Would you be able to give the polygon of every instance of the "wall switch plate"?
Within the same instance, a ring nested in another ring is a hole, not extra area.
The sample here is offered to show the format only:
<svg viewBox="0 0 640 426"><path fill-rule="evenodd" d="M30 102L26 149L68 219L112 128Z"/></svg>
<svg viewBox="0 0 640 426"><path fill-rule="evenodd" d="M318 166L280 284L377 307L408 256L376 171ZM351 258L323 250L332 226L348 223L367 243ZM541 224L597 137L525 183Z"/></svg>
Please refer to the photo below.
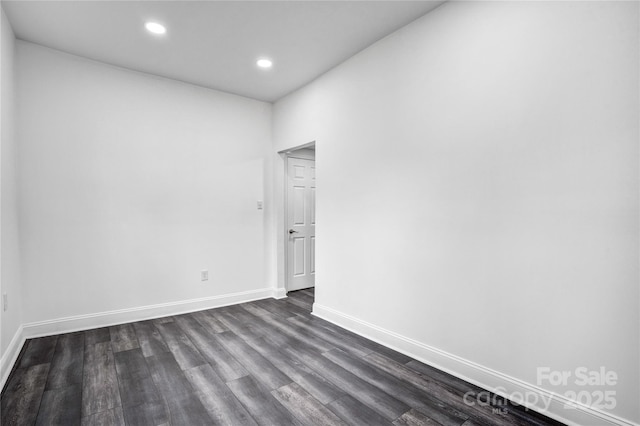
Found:
<svg viewBox="0 0 640 426"><path fill-rule="evenodd" d="M208 280L208 270L202 270L201 273L201 281L205 281Z"/></svg>
<svg viewBox="0 0 640 426"><path fill-rule="evenodd" d="M7 311L8 307L8 295L7 293L3 293L2 298L3 307L3 311Z"/></svg>
<svg viewBox="0 0 640 426"><path fill-rule="evenodd" d="M262 210L263 208L263 201L257 201L257 208L258 210Z"/></svg>

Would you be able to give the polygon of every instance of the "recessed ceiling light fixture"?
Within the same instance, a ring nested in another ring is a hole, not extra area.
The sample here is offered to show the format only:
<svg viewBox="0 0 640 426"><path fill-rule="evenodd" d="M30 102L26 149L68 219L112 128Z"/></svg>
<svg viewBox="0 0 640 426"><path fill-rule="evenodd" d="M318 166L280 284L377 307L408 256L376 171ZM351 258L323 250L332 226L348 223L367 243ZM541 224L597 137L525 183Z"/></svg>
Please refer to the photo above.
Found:
<svg viewBox="0 0 640 426"><path fill-rule="evenodd" d="M259 59L258 59L256 63L257 66L264 69L268 69L272 67L273 66L273 62L269 59L263 58Z"/></svg>
<svg viewBox="0 0 640 426"><path fill-rule="evenodd" d="M161 35L166 33L166 27L156 22L148 22L145 24L145 28L151 33Z"/></svg>

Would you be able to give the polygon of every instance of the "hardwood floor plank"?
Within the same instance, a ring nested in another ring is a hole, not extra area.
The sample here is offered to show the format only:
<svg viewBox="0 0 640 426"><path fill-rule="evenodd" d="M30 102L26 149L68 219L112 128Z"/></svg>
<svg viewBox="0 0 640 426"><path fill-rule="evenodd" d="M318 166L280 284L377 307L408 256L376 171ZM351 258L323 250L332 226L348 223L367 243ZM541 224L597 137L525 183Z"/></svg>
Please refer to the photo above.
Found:
<svg viewBox="0 0 640 426"><path fill-rule="evenodd" d="M501 397L495 397L499 404L504 404L497 406L499 414L497 415L506 417L513 421L514 419L518 419L517 424L524 424L532 426L547 426L551 425L558 426L562 426L563 423L552 420L541 414L532 410L529 410L520 405L515 405L510 402L500 398Z"/></svg>
<svg viewBox="0 0 640 426"><path fill-rule="evenodd" d="M466 421L460 426L486 426L486 425L479 423L476 422L470 419Z"/></svg>
<svg viewBox="0 0 640 426"><path fill-rule="evenodd" d="M123 378L119 380L119 388L123 407L128 407L161 401L160 395L151 377L152 376L133 379L135 378Z"/></svg>
<svg viewBox="0 0 640 426"><path fill-rule="evenodd" d="M344 395L343 397L332 402L327 407L349 425L356 426L360 426L364 425L371 426L390 426L391 422L387 419L371 409L367 406L349 395Z"/></svg>
<svg viewBox="0 0 640 426"><path fill-rule="evenodd" d="M123 411L121 407L116 407L116 408L108 410L103 411L81 419L81 426L125 426L125 420L123 415ZM143 423L132 423L141 425L145 423Z"/></svg>
<svg viewBox="0 0 640 426"><path fill-rule="evenodd" d="M246 313L243 315L251 315L252 321L247 319L251 317L243 317L242 320L228 311L224 311L219 313L218 317L228 330L233 332L240 337L248 341L258 336L263 332L262 329L264 325L261 321L258 320L259 317Z"/></svg>
<svg viewBox="0 0 640 426"><path fill-rule="evenodd" d="M195 327L200 328L204 328L201 323L197 321L195 313L190 313L192 314L188 314L178 315L174 316L174 324L180 327L184 331Z"/></svg>
<svg viewBox="0 0 640 426"><path fill-rule="evenodd" d="M404 363L408 362L412 360L412 358L408 356L380 344L367 339L354 333L348 332L349 336L353 338L364 346L371 349L372 351L387 357L396 361L400 363Z"/></svg>
<svg viewBox="0 0 640 426"><path fill-rule="evenodd" d="M244 326L252 323L256 317L256 316L252 314L246 310L236 305L228 306L221 308L217 314L217 318L226 326L228 327L228 321L230 320L239 325Z"/></svg>
<svg viewBox="0 0 640 426"><path fill-rule="evenodd" d="M303 315L309 314L299 308L294 307L294 306L277 300L271 299L264 299L253 303L259 306L268 311L273 315L275 315L285 319L290 317L299 315L301 311Z"/></svg>
<svg viewBox="0 0 640 426"><path fill-rule="evenodd" d="M215 424L230 425L255 425L257 424L233 393L211 367L209 364L197 367L184 371L185 375L192 385L196 392L202 404Z"/></svg>
<svg viewBox="0 0 640 426"><path fill-rule="evenodd" d="M223 332L229 330L219 320L216 316L216 310L205 310L193 314L194 318L206 329L204 330L210 331L214 333L218 333Z"/></svg>
<svg viewBox="0 0 640 426"><path fill-rule="evenodd" d="M142 378L150 376L149 369L147 365L141 348L137 348L126 351L119 352L115 354L115 364L119 379L128 377L135 378Z"/></svg>
<svg viewBox="0 0 640 426"><path fill-rule="evenodd" d="M39 389L44 390L50 368L50 364L39 364L26 368L17 368L8 380L3 393L2 403L2 407L14 400L17 395L21 393L34 391Z"/></svg>
<svg viewBox="0 0 640 426"><path fill-rule="evenodd" d="M0 405L0 424L7 426L11 425L20 426L26 424L34 424L36 420L43 392L45 387L50 364L37 364L27 368L20 368L16 369L10 378L3 393Z"/></svg>
<svg viewBox="0 0 640 426"><path fill-rule="evenodd" d="M43 392L44 391L34 391L32 392L25 392L21 394L21 398L13 404L8 405L7 409L2 409L0 424L7 426L21 426L25 424L35 424Z"/></svg>
<svg viewBox="0 0 640 426"><path fill-rule="evenodd" d="M391 395L413 408L419 408L430 417L445 426L458 426L468 418L465 414L434 398L428 393L420 391L419 389L372 365L358 358L352 356L340 350L336 349L323 354L327 358L349 371L363 380Z"/></svg>
<svg viewBox="0 0 640 426"><path fill-rule="evenodd" d="M364 347L354 340L347 337L342 334L334 333L320 327L315 327L311 325L303 317L293 317L288 319L288 321L297 327L306 331L310 334L315 335L331 344L335 347L352 353L356 356L365 356L372 352L372 350Z"/></svg>
<svg viewBox="0 0 640 426"><path fill-rule="evenodd" d="M244 309L251 314L256 316L269 315L271 312L265 309L254 303L244 303L239 305L240 307Z"/></svg>
<svg viewBox="0 0 640 426"><path fill-rule="evenodd" d="M255 331L256 335L260 334L266 342L276 347L280 348L281 352L287 353L286 348L293 347L303 349L306 351L318 354L325 352L321 349L317 348L298 338L294 335L285 333L275 325L264 322L260 325L257 321L256 324L250 325L249 328ZM298 358L294 357L294 358L301 362Z"/></svg>
<svg viewBox="0 0 640 426"><path fill-rule="evenodd" d="M110 342L103 342L85 347L84 356L83 381L82 402L82 417L87 417L94 414L121 406L116 369L115 366L113 350Z"/></svg>
<svg viewBox="0 0 640 426"><path fill-rule="evenodd" d="M435 379L428 375L418 373L414 370L408 367L409 364L404 365L377 354L371 354L363 359L369 363L376 366L380 369L415 387L420 389L431 398L438 400L455 410L465 415L472 420L482 423L499 426L518 425L528 424L512 417L510 418L493 413L491 407L477 405L471 406L464 403L463 396L464 394L457 390L457 386L451 386L449 377L446 383Z"/></svg>
<svg viewBox="0 0 640 426"><path fill-rule="evenodd" d="M435 379L429 374L424 374L409 367L409 364L401 364L377 353L373 353L363 358L363 360L378 368L427 392L444 401L454 398L458 399L464 394L457 391L456 386L447 386L447 383Z"/></svg>
<svg viewBox="0 0 640 426"><path fill-rule="evenodd" d="M326 358L301 346L288 346L284 349L293 356L298 358L319 375L340 389L356 398L373 410L377 412L390 421L394 420L402 414L410 409L409 406L367 382Z"/></svg>
<svg viewBox="0 0 640 426"><path fill-rule="evenodd" d="M313 292L308 289L305 289L294 292L293 293L292 297L288 297L291 299L298 299L302 300L310 305L314 303L314 301L315 297Z"/></svg>
<svg viewBox="0 0 640 426"><path fill-rule="evenodd" d="M31 339L28 340L25 352L22 356L20 362L19 367L26 368L39 364L51 363L54 354L57 342L58 336L51 336L49 337L43 337Z"/></svg>
<svg viewBox="0 0 640 426"><path fill-rule="evenodd" d="M81 424L81 406L76 402L82 399L82 388L80 383L66 387L44 391L36 420L36 425L51 425L72 426Z"/></svg>
<svg viewBox="0 0 640 426"><path fill-rule="evenodd" d="M260 317L262 320L272 326L276 327L278 331L303 342L307 345L312 347L319 352L324 352L336 348L332 344L304 330L301 330L293 326L289 321L273 315Z"/></svg>
<svg viewBox="0 0 640 426"><path fill-rule="evenodd" d="M257 351L283 373L287 376L294 380L313 372L302 363L288 355L280 351L278 347L266 341L264 338L260 337L251 336L251 338L245 340L251 347Z"/></svg>
<svg viewBox="0 0 640 426"><path fill-rule="evenodd" d="M139 344L135 331L131 323L109 327L109 330L111 338L111 343L113 348L113 352L118 352L138 348Z"/></svg>
<svg viewBox="0 0 640 426"><path fill-rule="evenodd" d="M161 401L161 397L153 381L144 356L140 348L136 348L128 351L117 352L115 355L115 362L118 379L121 401L123 407L135 406L154 402Z"/></svg>
<svg viewBox="0 0 640 426"><path fill-rule="evenodd" d="M280 312L280 310L277 306L277 301L273 299L263 299L255 301L251 302L251 306L252 305L261 309L262 310L267 312L273 315L280 315L286 318L290 316L287 312Z"/></svg>
<svg viewBox="0 0 640 426"><path fill-rule="evenodd" d="M268 390L257 381L250 376L246 376L242 378L226 383L234 394L246 408L258 424L267 426L280 425L295 425L299 426L302 424L270 394Z"/></svg>
<svg viewBox="0 0 640 426"><path fill-rule="evenodd" d="M214 370L225 382L243 377L249 374L239 361L234 358L221 344L214 339L215 334L210 334L202 327L194 327L183 329L204 358L211 366Z"/></svg>
<svg viewBox="0 0 640 426"><path fill-rule="evenodd" d="M168 426L170 421L168 410L164 402L159 401L157 402L149 402L136 406L123 407L124 418L128 426L142 425L155 426Z"/></svg>
<svg viewBox="0 0 640 426"><path fill-rule="evenodd" d="M200 401L195 393L194 394L168 399L167 402L168 411L170 416L170 425L176 425L203 426L209 426L213 424L213 421Z"/></svg>
<svg viewBox="0 0 640 426"><path fill-rule="evenodd" d="M405 364L406 370L416 372L421 376L448 388L453 392L459 395L464 395L467 391L471 390L479 392L483 390L482 389L470 383L464 381L442 371L416 360L412 360Z"/></svg>
<svg viewBox="0 0 640 426"><path fill-rule="evenodd" d="M297 383L324 404L332 401L344 395L344 393L328 382L316 374L303 363L297 359L279 349L284 345L290 344L297 345L305 345L301 342L292 340L287 340L281 341L281 345L277 345L263 337L283 338L276 328L263 323L259 324L253 322L246 327L251 331L242 333L242 337L251 347L255 349L268 360L278 369ZM241 329L236 322L230 320L229 324L235 332Z"/></svg>
<svg viewBox="0 0 640 426"><path fill-rule="evenodd" d="M171 425L210 425L212 421L199 399L194 389L171 353L163 353L146 358L154 382L165 402Z"/></svg>
<svg viewBox="0 0 640 426"><path fill-rule="evenodd" d="M427 426L425 425L441 426L441 424L426 416L420 412L415 409L412 409L401 416L393 422L394 426Z"/></svg>
<svg viewBox="0 0 640 426"><path fill-rule="evenodd" d="M368 349L400 363L406 363L413 360L413 359L390 348L384 346L352 332L348 330L343 329L338 326L320 318L313 316L306 317L307 322L315 326L320 327L334 333L338 333Z"/></svg>
<svg viewBox="0 0 640 426"><path fill-rule="evenodd" d="M169 351L169 349L166 344L160 333L155 326L153 321L143 321L139 322L133 323L134 330L143 354L146 357Z"/></svg>
<svg viewBox="0 0 640 426"><path fill-rule="evenodd" d="M269 389L275 389L285 385L291 383L291 379L279 370L270 362L233 332L225 332L214 335L214 338L227 349L228 352L236 358L253 377L259 381Z"/></svg>
<svg viewBox="0 0 640 426"><path fill-rule="evenodd" d="M286 303L289 303L294 305L299 308L303 309L306 312L311 312L312 306L312 304L305 301L299 298L295 297L287 297L289 298L285 299Z"/></svg>
<svg viewBox="0 0 640 426"><path fill-rule="evenodd" d="M154 383L157 389L165 399L179 398L180 396L192 394L194 392L192 386L186 378L177 362L171 353L167 352L145 358Z"/></svg>
<svg viewBox="0 0 640 426"><path fill-rule="evenodd" d="M162 317L149 320L155 324L165 324L163 323L173 322L174 320L172 316L167 316L169 317Z"/></svg>
<svg viewBox="0 0 640 426"><path fill-rule="evenodd" d="M296 383L290 384L276 389L271 392L278 401L293 414L304 424L314 426L347 425L341 419Z"/></svg>
<svg viewBox="0 0 640 426"><path fill-rule="evenodd" d="M108 327L103 327L105 328L100 328L96 329L88 330L84 332L85 336L85 346L92 345L98 343L107 342L111 340L110 332Z"/></svg>
<svg viewBox="0 0 640 426"><path fill-rule="evenodd" d="M308 290L302 290L301 292L306 298L305 300L309 302L312 306L315 302L315 296L313 292L309 292Z"/></svg>
<svg viewBox="0 0 640 426"><path fill-rule="evenodd" d="M283 299L275 301L275 303L279 309L284 310L288 312L294 316L298 315L303 316L308 316L311 311L310 306L308 309L307 307L303 308L295 304L288 301L288 299Z"/></svg>
<svg viewBox="0 0 640 426"><path fill-rule="evenodd" d="M84 358L85 333L81 332L61 335L58 339L45 389L48 390L62 388L82 383L82 377Z"/></svg>
<svg viewBox="0 0 640 426"><path fill-rule="evenodd" d="M323 404L328 404L335 400L343 397L346 394L341 390L327 381L316 373L311 373L296 378L294 381L312 395Z"/></svg>
<svg viewBox="0 0 640 426"><path fill-rule="evenodd" d="M196 347L179 326L174 317L174 322L162 324L157 324L156 326L180 367L184 370L205 364L206 362Z"/></svg>
<svg viewBox="0 0 640 426"><path fill-rule="evenodd" d="M291 334L286 333L274 324L264 320L263 317L254 317L255 319L252 323L248 324L241 330L232 330L241 336L247 336L248 339L259 338L270 339L269 342L276 342L281 336L284 340L291 341L295 341L308 347L308 345ZM266 315L269 317L274 317L274 315ZM286 321L285 317L280 320Z"/></svg>

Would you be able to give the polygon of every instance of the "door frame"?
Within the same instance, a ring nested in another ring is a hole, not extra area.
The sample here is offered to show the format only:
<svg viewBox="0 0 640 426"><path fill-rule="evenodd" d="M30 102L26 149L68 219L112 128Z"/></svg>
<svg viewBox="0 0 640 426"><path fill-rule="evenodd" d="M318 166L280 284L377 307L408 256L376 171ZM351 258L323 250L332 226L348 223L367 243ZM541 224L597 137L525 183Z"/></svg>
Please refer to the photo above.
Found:
<svg viewBox="0 0 640 426"><path fill-rule="evenodd" d="M305 144L278 152L278 156L281 160L279 177L280 175L282 180L276 186L281 195L280 200L276 203L279 204L277 225L278 245L277 280L278 284L277 295L278 298L285 297L288 290L288 260L289 256L288 211L288 158L296 158L307 159L316 161L316 155L308 153L310 148L316 148L316 142L313 141Z"/></svg>

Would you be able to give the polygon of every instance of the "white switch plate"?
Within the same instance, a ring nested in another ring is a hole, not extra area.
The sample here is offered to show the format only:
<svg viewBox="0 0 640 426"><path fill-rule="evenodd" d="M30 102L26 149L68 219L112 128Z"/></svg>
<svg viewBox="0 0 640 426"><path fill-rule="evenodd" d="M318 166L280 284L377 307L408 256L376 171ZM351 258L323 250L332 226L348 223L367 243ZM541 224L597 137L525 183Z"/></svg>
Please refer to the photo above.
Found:
<svg viewBox="0 0 640 426"><path fill-rule="evenodd" d="M202 270L201 273L201 281L205 281L208 280L208 270Z"/></svg>
<svg viewBox="0 0 640 426"><path fill-rule="evenodd" d="M7 311L8 307L8 297L7 293L3 293L2 297L3 303L3 311Z"/></svg>
<svg viewBox="0 0 640 426"><path fill-rule="evenodd" d="M262 210L263 208L263 201L257 201L257 208L258 210Z"/></svg>

